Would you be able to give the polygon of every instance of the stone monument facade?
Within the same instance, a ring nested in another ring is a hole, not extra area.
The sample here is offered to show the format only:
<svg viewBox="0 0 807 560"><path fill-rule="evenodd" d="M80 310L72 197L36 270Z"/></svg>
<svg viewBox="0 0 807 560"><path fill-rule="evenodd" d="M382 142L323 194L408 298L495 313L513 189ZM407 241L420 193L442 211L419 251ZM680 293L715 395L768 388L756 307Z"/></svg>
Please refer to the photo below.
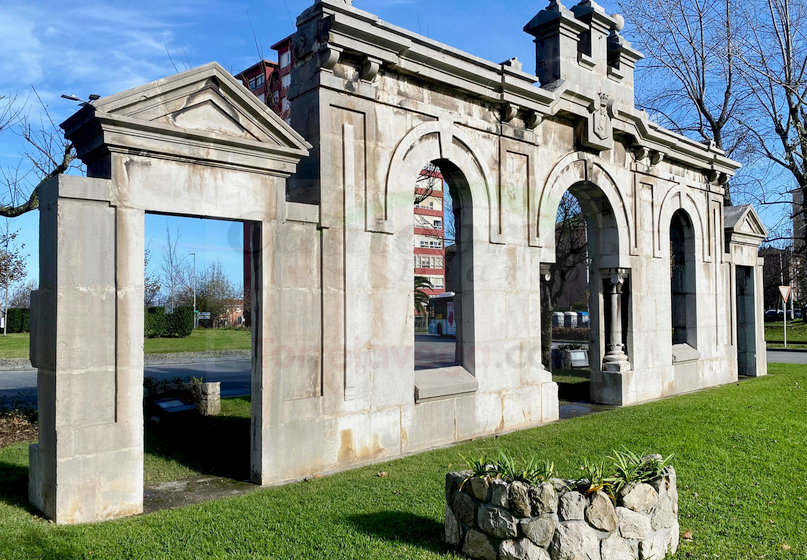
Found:
<svg viewBox="0 0 807 560"><path fill-rule="evenodd" d="M622 22L589 0L567 9L554 0L524 27L536 43L536 76L525 72L517 59L494 64L392 25L341 0L319 0L299 17L293 43L292 127L280 120L215 63L89 103L62 125L88 169L88 178L59 176L41 190L40 288L32 298L32 361L39 370L40 442L30 448L30 499L56 523L81 523L142 512L143 425L142 410L144 213L151 212L244 221L250 230L253 304L252 481L265 485L404 455L472 438L538 425L558 419L557 387L541 364L540 283L555 256L554 229L557 206L567 189L577 196L586 215L591 263L592 397L597 402L626 405L737 380L738 374L765 374L759 245L766 233L751 207L723 212L723 188L738 166L720 151L662 129L634 107L633 69L640 56L620 34ZM414 371L412 184L428 162L438 166L454 198L458 246L454 266L457 355L455 367ZM75 321L91 311L94 321Z"/></svg>

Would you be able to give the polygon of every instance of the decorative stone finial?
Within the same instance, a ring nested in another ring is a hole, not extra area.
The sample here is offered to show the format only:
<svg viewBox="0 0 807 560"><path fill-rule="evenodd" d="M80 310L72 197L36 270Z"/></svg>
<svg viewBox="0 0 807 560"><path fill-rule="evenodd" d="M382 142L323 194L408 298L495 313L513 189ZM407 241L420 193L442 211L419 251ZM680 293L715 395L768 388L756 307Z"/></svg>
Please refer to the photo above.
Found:
<svg viewBox="0 0 807 560"><path fill-rule="evenodd" d="M616 33L620 33L623 30L625 23L624 17L620 14L614 14L611 16L615 23L614 29Z"/></svg>

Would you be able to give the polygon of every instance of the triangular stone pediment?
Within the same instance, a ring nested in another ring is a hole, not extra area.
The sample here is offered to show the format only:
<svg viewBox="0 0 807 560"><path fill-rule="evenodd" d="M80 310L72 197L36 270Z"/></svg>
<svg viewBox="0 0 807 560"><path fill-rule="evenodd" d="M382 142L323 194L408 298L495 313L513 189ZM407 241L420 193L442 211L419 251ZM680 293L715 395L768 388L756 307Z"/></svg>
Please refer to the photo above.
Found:
<svg viewBox="0 0 807 560"><path fill-rule="evenodd" d="M149 123L169 134L174 130L208 137L214 143L228 138L260 143L296 151L305 151L310 147L305 140L232 76L215 62L91 102L91 107L98 117L114 121L118 119L131 125L138 122ZM68 132L73 124L78 125L81 111L63 123L62 127Z"/></svg>
<svg viewBox="0 0 807 560"><path fill-rule="evenodd" d="M763 239L767 236L767 231L758 215L751 205L743 205L726 208L724 212L725 222L724 221L725 229L730 233L737 233L752 237Z"/></svg>

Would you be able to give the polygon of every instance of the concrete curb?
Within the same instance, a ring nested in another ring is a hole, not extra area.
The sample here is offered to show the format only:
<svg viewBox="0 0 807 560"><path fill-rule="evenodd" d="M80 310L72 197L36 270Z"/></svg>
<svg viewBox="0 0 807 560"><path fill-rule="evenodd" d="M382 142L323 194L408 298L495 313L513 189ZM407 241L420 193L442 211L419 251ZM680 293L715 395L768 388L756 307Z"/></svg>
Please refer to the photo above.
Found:
<svg viewBox="0 0 807 560"><path fill-rule="evenodd" d="M793 348L795 349L787 348L767 348L766 346L766 352L779 352L802 353L807 353L807 349L799 349Z"/></svg>

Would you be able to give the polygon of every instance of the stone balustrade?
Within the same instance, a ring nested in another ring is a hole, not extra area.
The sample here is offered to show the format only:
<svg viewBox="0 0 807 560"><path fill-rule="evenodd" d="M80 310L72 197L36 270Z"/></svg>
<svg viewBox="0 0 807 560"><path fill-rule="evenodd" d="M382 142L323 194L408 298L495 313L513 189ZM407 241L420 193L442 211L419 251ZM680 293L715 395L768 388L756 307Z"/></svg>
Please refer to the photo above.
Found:
<svg viewBox="0 0 807 560"><path fill-rule="evenodd" d="M575 481L555 479L537 486L518 481L509 483L499 479L472 477L470 471L448 473L446 477L446 506L445 539L448 545L471 558L482 560L662 560L669 553L674 554L679 543L678 500L675 469L668 465L663 476L649 482L628 484L617 494L616 505L602 489L587 494L577 490Z"/></svg>

